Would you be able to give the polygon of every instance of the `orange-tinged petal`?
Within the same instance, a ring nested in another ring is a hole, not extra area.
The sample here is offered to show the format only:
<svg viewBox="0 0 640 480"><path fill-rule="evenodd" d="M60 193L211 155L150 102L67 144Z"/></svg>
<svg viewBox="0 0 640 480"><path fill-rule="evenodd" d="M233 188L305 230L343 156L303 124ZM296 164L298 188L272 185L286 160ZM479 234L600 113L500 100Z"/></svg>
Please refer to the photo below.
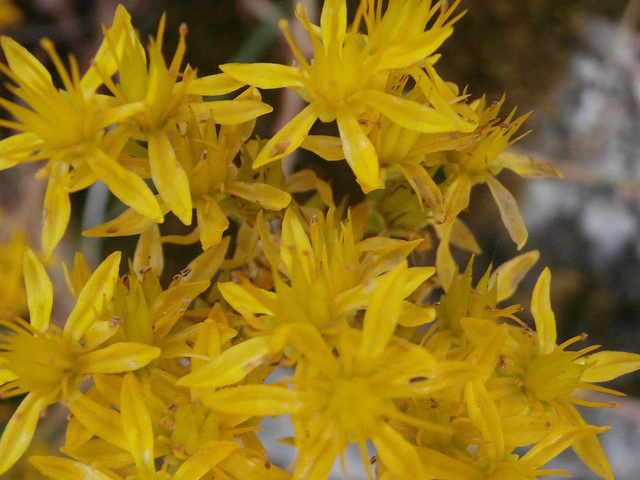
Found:
<svg viewBox="0 0 640 480"><path fill-rule="evenodd" d="M50 280L44 267L30 248L26 247L24 251L23 262L23 269L30 316L30 324L40 331L48 329L53 302L53 288Z"/></svg>
<svg viewBox="0 0 640 480"><path fill-rule="evenodd" d="M118 163L99 148L92 144L87 144L84 149L85 153L84 158L98 176L102 179L112 192L116 196L124 203L131 207L143 215L159 223L163 222L163 214L153 194L142 179L137 175L127 170Z"/></svg>
<svg viewBox="0 0 640 480"><path fill-rule="evenodd" d="M319 104L314 102L307 106L275 134L266 144L254 160L253 167L257 168L284 157L293 152L305 139L321 112L321 108Z"/></svg>
<svg viewBox="0 0 640 480"><path fill-rule="evenodd" d="M97 373L110 374L132 371L143 367L147 365L161 354L160 348L134 342L120 342L108 346L79 356L76 361L75 365L75 369L78 373L91 374Z"/></svg>
<svg viewBox="0 0 640 480"><path fill-rule="evenodd" d="M456 126L450 117L439 112L430 106L425 105L377 90L365 90L358 96L358 100L379 111L385 116L395 123L410 130L423 133L428 133L451 132L457 130Z"/></svg>
<svg viewBox="0 0 640 480"><path fill-rule="evenodd" d="M356 176L358 182L361 186L364 193L380 188L379 169L378 157L374 145L363 130L357 119L349 109L343 106L337 109L336 118L346 160Z"/></svg>
<svg viewBox="0 0 640 480"><path fill-rule="evenodd" d="M148 478L155 478L154 453L154 433L151 418L138 381L134 374L128 374L123 378L120 399L120 407L123 430L128 441L128 450L132 453L137 467L144 472Z"/></svg>
<svg viewBox="0 0 640 480"><path fill-rule="evenodd" d="M220 65L220 69L237 80L245 84L264 89L271 89L287 87L292 88L298 88L303 86L300 73L297 68L280 64L266 63L236 64L230 63Z"/></svg>
<svg viewBox="0 0 640 480"><path fill-rule="evenodd" d="M43 394L35 391L28 394L22 401L5 427L0 440L0 474L4 473L13 466L27 449L33 437L37 424L39 418L41 414L52 400L51 395Z"/></svg>
<svg viewBox="0 0 640 480"><path fill-rule="evenodd" d="M187 174L177 160L176 154L166 133L162 130L155 130L148 133L148 141L149 159L153 181L160 195L171 209L185 225L190 225L192 217L192 206L190 190Z"/></svg>
<svg viewBox="0 0 640 480"><path fill-rule="evenodd" d="M121 256L121 252L114 252L101 263L91 276L78 296L76 303L66 322L63 332L63 337L75 344L94 322L97 316L102 309L105 299L110 299L118 276L118 272Z"/></svg>
<svg viewBox="0 0 640 480"><path fill-rule="evenodd" d="M291 194L267 184L257 183L235 182L230 182L225 187L226 193L237 196L244 199L257 204L266 209L271 210L281 210L289 205L291 198Z"/></svg>
<svg viewBox="0 0 640 480"><path fill-rule="evenodd" d="M303 404L298 397L298 393L283 387L262 384L260 385L242 385L223 389L212 392L203 392L202 397L203 403L213 410L231 414L244 414L258 416L274 416L295 413L301 409Z"/></svg>
<svg viewBox="0 0 640 480"><path fill-rule="evenodd" d="M270 353L267 337L263 336L250 339L231 347L196 372L186 375L176 382L177 385L204 388L214 388L233 384L241 380L256 366L267 359Z"/></svg>
<svg viewBox="0 0 640 480"><path fill-rule="evenodd" d="M522 254L504 263L492 273L490 283L491 285L496 284L497 292L497 301L499 302L511 296L515 291L520 282L538 260L540 254L536 249Z"/></svg>
<svg viewBox="0 0 640 480"><path fill-rule="evenodd" d="M43 475L54 480L113 480L112 477L88 465L66 458L50 456L31 456L28 461Z"/></svg>
<svg viewBox="0 0 640 480"><path fill-rule="evenodd" d="M180 466L173 476L171 480L198 480L207 473L215 466L225 459L241 446L237 443L228 441L209 441L203 445Z"/></svg>
<svg viewBox="0 0 640 480"><path fill-rule="evenodd" d="M494 177L488 176L486 182L499 209L504 224L508 231L511 238L516 244L518 249L522 248L526 242L528 237L528 233L515 199L511 193Z"/></svg>
<svg viewBox="0 0 640 480"><path fill-rule="evenodd" d="M640 354L616 351L602 351L580 358L581 363L587 364L596 363L584 371L581 377L581 381L586 382L603 382L615 379L622 375L633 372L640 369Z"/></svg>
<svg viewBox="0 0 640 480"><path fill-rule="evenodd" d="M550 353L555 349L557 336L555 316L551 308L550 297L550 289L551 273L547 266L540 275L537 281L533 291L531 303L531 311L534 318L535 322L540 354L546 354Z"/></svg>

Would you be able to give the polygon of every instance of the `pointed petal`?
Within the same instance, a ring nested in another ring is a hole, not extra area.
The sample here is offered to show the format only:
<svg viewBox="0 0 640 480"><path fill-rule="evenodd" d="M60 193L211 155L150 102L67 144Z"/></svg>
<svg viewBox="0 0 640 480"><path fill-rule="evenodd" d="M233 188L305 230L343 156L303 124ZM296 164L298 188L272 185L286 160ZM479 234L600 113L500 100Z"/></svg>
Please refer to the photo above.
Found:
<svg viewBox="0 0 640 480"><path fill-rule="evenodd" d="M187 87L187 94L192 94L206 96L213 96L224 95L240 88L246 84L237 80L227 73L220 73L194 79L190 81Z"/></svg>
<svg viewBox="0 0 640 480"><path fill-rule="evenodd" d="M446 213L443 194L438 186L422 166L408 162L396 166L407 180L413 189L418 195L420 199L425 201L427 205L432 209L436 222L439 223L444 221L446 217Z"/></svg>
<svg viewBox="0 0 640 480"><path fill-rule="evenodd" d="M250 339L231 347L196 372L186 375L176 382L176 385L205 388L215 388L233 384L243 379L250 371L268 358L270 351L267 337L263 336Z"/></svg>
<svg viewBox="0 0 640 480"><path fill-rule="evenodd" d="M274 135L263 148L254 160L253 167L257 168L284 157L293 152L304 140L321 112L320 106L316 103L311 103L300 112Z"/></svg>
<svg viewBox="0 0 640 480"><path fill-rule="evenodd" d="M137 467L147 474L148 478L153 478L155 474L154 455L154 433L151 419L140 385L134 374L128 374L123 379L120 400L120 407L123 430L128 441L128 450L132 453Z"/></svg>
<svg viewBox="0 0 640 480"><path fill-rule="evenodd" d="M127 170L118 163L99 148L92 144L88 144L85 148L85 153L84 158L91 167L94 172L102 179L112 192L120 200L140 213L159 223L163 222L163 216L160 208L153 194L142 179L137 175Z"/></svg>
<svg viewBox="0 0 640 480"><path fill-rule="evenodd" d="M364 193L368 193L373 190L381 188L379 174L379 166L377 153L373 144L363 130L357 119L347 107L341 107L336 111L337 115L336 119L340 133L345 157L349 165L356 176L358 182L361 186Z"/></svg>
<svg viewBox="0 0 640 480"><path fill-rule="evenodd" d="M496 158L496 162L509 169L515 172L522 177L531 178L541 178L546 177L563 178L562 173L554 166L548 163L536 161L529 156L510 152L503 152Z"/></svg>
<svg viewBox="0 0 640 480"><path fill-rule="evenodd" d="M555 349L557 336L555 316L552 310L550 302L550 287L551 273L547 266L540 275L533 290L531 305L531 311L535 321L537 335L540 353L545 354L551 353Z"/></svg>
<svg viewBox="0 0 640 480"><path fill-rule="evenodd" d="M93 400L89 399L86 395L81 395L69 403L69 408L74 417L90 431L94 434L113 445L121 447L128 444L127 438L122 429L121 415L114 410Z"/></svg>
<svg viewBox="0 0 640 480"><path fill-rule="evenodd" d="M9 67L19 79L21 83L29 87L40 91L44 88L49 87L54 90L51 76L45 67L25 48L10 37L2 36L0 42L4 51L7 61Z"/></svg>
<svg viewBox="0 0 640 480"><path fill-rule="evenodd" d="M291 201L291 195L284 191L270 185L261 183L231 182L225 186L225 190L228 194L237 196L244 199L257 204L266 209L271 210L281 210L287 207Z"/></svg>
<svg viewBox="0 0 640 480"><path fill-rule="evenodd" d="M220 243L223 234L229 226L229 221L217 202L217 201L209 197L205 198L199 198L195 201L196 215L202 246L205 250Z"/></svg>
<svg viewBox="0 0 640 480"><path fill-rule="evenodd" d="M603 382L615 379L622 375L636 371L640 369L640 355L635 353L622 352L616 351L602 351L578 359L583 363L588 364L595 362L595 364L584 371L581 377L581 381L586 382Z"/></svg>
<svg viewBox="0 0 640 480"><path fill-rule="evenodd" d="M215 466L219 463L224 460L237 449L241 447L238 443L227 441L209 441L203 445L192 455L184 462L172 477L172 480L199 480Z"/></svg>
<svg viewBox="0 0 640 480"><path fill-rule="evenodd" d="M494 177L489 176L486 182L489 187L493 197L500 211L502 220L509 233L511 238L516 244L518 249L522 248L526 242L528 237L528 233L515 199L511 193Z"/></svg>
<svg viewBox="0 0 640 480"><path fill-rule="evenodd" d="M30 248L26 247L24 252L23 263L23 269L30 316L30 323L37 329L42 332L48 328L50 319L53 302L53 288L50 280L44 267Z"/></svg>
<svg viewBox="0 0 640 480"><path fill-rule="evenodd" d="M232 414L244 414L258 416L270 416L285 415L295 413L302 407L303 403L299 400L297 392L282 387L265 384L259 385L242 385L214 391L207 391L202 393L202 400L205 405L216 411Z"/></svg>
<svg viewBox="0 0 640 480"><path fill-rule="evenodd" d="M149 159L153 181L160 195L171 209L185 225L190 225L192 217L192 206L190 189L187 174L177 160L176 154L170 142L166 132L158 129L148 133L148 141Z"/></svg>
<svg viewBox="0 0 640 480"><path fill-rule="evenodd" d="M133 342L119 342L97 350L80 355L76 361L75 368L78 373L91 374L112 374L126 372L136 370L147 365L161 354L161 348Z"/></svg>
<svg viewBox="0 0 640 480"><path fill-rule="evenodd" d="M39 392L31 392L22 401L5 427L0 440L0 474L4 473L13 466L27 449L33 437L40 415L52 400L50 395L44 395Z"/></svg>
<svg viewBox="0 0 640 480"><path fill-rule="evenodd" d="M156 221L142 214L131 208L126 210L121 214L115 218L102 224L89 228L83 232L83 236L90 237L114 237L121 236L138 235L148 230ZM168 211L168 207L162 209Z"/></svg>
<svg viewBox="0 0 640 480"><path fill-rule="evenodd" d="M66 458L50 456L31 456L28 461L43 475L54 480L114 480L110 476L88 465Z"/></svg>
<svg viewBox="0 0 640 480"><path fill-rule="evenodd" d="M93 323L99 312L101 312L105 299L110 299L117 279L121 255L121 252L114 252L101 263L91 276L78 296L76 304L68 318L63 331L63 337L73 343L77 342Z"/></svg>
<svg viewBox="0 0 640 480"><path fill-rule="evenodd" d="M149 229L141 233L136 246L133 259L133 267L135 272L144 272L149 266L156 276L160 277L164 264L164 259L160 237L160 231L157 224L152 223Z"/></svg>
<svg viewBox="0 0 640 480"><path fill-rule="evenodd" d="M520 282L538 260L540 255L537 249L520 255L504 263L492 273L490 283L492 285L497 284L497 301L499 302L510 297L515 291Z"/></svg>
<svg viewBox="0 0 640 480"><path fill-rule="evenodd" d="M372 432L371 436L380 457L389 470L395 474L397 478L408 479L420 479L425 478L423 468L415 447L408 442L395 430L388 423L383 422Z"/></svg>
<svg viewBox="0 0 640 480"><path fill-rule="evenodd" d="M51 170L44 200L43 217L42 248L46 258L50 256L56 246L64 234L70 217L70 202L68 193L64 190L64 179L69 167L67 163L63 161L56 161L52 160Z"/></svg>
<svg viewBox="0 0 640 480"><path fill-rule="evenodd" d="M268 63L234 64L233 63L220 65L220 69L225 73L245 84L264 89L271 89L287 87L291 87L298 88L304 86L300 79L301 75L297 68L278 64Z"/></svg>
<svg viewBox="0 0 640 480"><path fill-rule="evenodd" d="M439 112L429 105L423 105L407 99L376 90L365 90L358 96L358 100L378 111L395 123L403 127L413 131L424 133L452 132L457 130L457 127L450 117Z"/></svg>

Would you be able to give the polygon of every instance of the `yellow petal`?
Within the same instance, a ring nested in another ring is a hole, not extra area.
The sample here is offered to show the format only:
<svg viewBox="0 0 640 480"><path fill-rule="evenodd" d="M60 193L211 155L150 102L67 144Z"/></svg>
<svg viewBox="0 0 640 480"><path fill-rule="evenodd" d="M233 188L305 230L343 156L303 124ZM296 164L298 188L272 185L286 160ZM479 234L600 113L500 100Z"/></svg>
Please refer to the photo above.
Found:
<svg viewBox="0 0 640 480"><path fill-rule="evenodd" d="M111 220L102 224L89 228L83 232L83 236L90 237L114 237L121 236L138 235L148 230L156 221L140 213L133 209L127 209L122 214ZM166 213L164 210L168 212L168 208L164 207L161 213Z"/></svg>
<svg viewBox="0 0 640 480"><path fill-rule="evenodd" d="M397 323L400 325L408 327L414 327L426 324L435 320L436 313L434 308L420 306L407 301L402 302L402 308Z"/></svg>
<svg viewBox="0 0 640 480"><path fill-rule="evenodd" d="M343 43L347 27L347 5L345 1L341 0L326 0L323 5L321 14L320 25L320 29L322 36L322 41L327 52L338 51L343 48Z"/></svg>
<svg viewBox="0 0 640 480"><path fill-rule="evenodd" d="M255 119L260 116L271 112L274 108L258 100L219 100L211 102L191 103L187 105L180 106L175 109L177 117L186 121L194 112L199 119L205 121L211 116L216 123L223 125L238 125Z"/></svg>
<svg viewBox="0 0 640 480"><path fill-rule="evenodd" d="M539 251L535 250L520 255L504 263L494 271L491 276L490 285L496 284L497 292L497 301L499 302L510 297L515 291L520 282L533 266L539 258Z"/></svg>
<svg viewBox="0 0 640 480"><path fill-rule="evenodd" d="M255 203L268 210L281 210L289 205L291 198L291 194L267 184L257 183L235 182L230 182L225 188L226 193L237 196L244 199Z"/></svg>
<svg viewBox="0 0 640 480"><path fill-rule="evenodd" d="M456 126L449 116L442 114L429 105L425 105L377 90L365 90L358 96L358 100L379 111L393 122L403 127L413 131L424 133L430 133L449 132L457 130Z"/></svg>
<svg viewBox="0 0 640 480"><path fill-rule="evenodd" d="M405 440L404 437L385 422L381 422L379 426L373 430L371 436L380 457L384 463L398 478L405 479L420 479L424 478L424 471L415 447Z"/></svg>
<svg viewBox="0 0 640 480"><path fill-rule="evenodd" d="M187 94L192 94L206 96L217 96L226 94L241 88L244 84L226 73L220 73L194 79L190 81L187 87Z"/></svg>
<svg viewBox="0 0 640 480"><path fill-rule="evenodd" d="M53 288L50 280L44 267L30 248L26 247L24 251L23 262L23 269L30 316L30 324L40 331L44 331L48 328L50 319L53 301Z"/></svg>
<svg viewBox="0 0 640 480"><path fill-rule="evenodd" d="M439 281L446 292L451 285L451 283L457 270L457 266L450 250L449 239L451 233L452 223L450 222L445 225L436 254L436 268Z"/></svg>
<svg viewBox="0 0 640 480"><path fill-rule="evenodd" d="M407 277L407 269L406 262L402 262L389 272L383 276L381 282L372 295L364 317L361 346L358 351L357 357L358 361L365 362L381 354L387 345L395 329L402 307L403 292Z"/></svg>
<svg viewBox="0 0 640 480"><path fill-rule="evenodd" d="M337 161L342 160L345 158L341 139L338 137L322 135L308 135L301 145L301 147L314 153L328 161Z"/></svg>
<svg viewBox="0 0 640 480"><path fill-rule="evenodd" d="M452 34L453 30L451 26L433 28L412 37L409 40L388 46L381 51L380 55L380 59L376 66L380 69L399 69L404 68L424 59L429 56Z"/></svg>
<svg viewBox="0 0 640 480"><path fill-rule="evenodd" d="M346 160L354 173L364 193L369 193L370 191L383 187L380 183L378 157L374 145L363 130L357 119L348 108L344 107L338 108L336 118Z"/></svg>
<svg viewBox="0 0 640 480"><path fill-rule="evenodd" d="M421 204L423 199L432 210L436 221L438 223L445 221L446 213L444 201L444 197L440 189L423 167L413 163L408 162L396 166L407 180L420 199Z"/></svg>
<svg viewBox="0 0 640 480"><path fill-rule="evenodd" d="M321 111L319 104L314 102L307 106L275 134L266 144L254 160L253 167L257 168L284 157L290 154L303 142L312 126L318 118Z"/></svg>
<svg viewBox="0 0 640 480"><path fill-rule="evenodd" d="M150 318L154 319L154 335L161 337L167 335L177 320L184 312L189 305L198 295L206 290L210 286L210 281L202 281L198 282L187 282L172 286L158 295L153 302L150 309Z"/></svg>
<svg viewBox="0 0 640 480"><path fill-rule="evenodd" d="M622 375L633 372L640 369L640 355L633 353L614 351L602 351L580 358L581 363L590 364L592 361L597 363L584 371L581 377L581 381L586 382L603 382L615 379Z"/></svg>
<svg viewBox="0 0 640 480"><path fill-rule="evenodd" d="M285 415L297 412L304 405L298 398L297 392L281 387L262 384L260 385L244 385L227 388L213 392L203 392L202 400L204 404L213 410L231 414L245 414L259 416L270 416Z"/></svg>
<svg viewBox="0 0 640 480"><path fill-rule="evenodd" d="M82 463L66 458L50 456L31 456L28 461L42 474L54 480L112 480L112 477L86 464Z"/></svg>
<svg viewBox="0 0 640 480"><path fill-rule="evenodd" d="M303 86L300 72L294 67L270 63L253 63L249 64L226 64L220 65L220 69L237 80L246 84L265 89L270 89L288 87L298 88Z"/></svg>
<svg viewBox="0 0 640 480"><path fill-rule="evenodd" d="M143 272L150 266L155 275L160 276L162 272L164 264L164 258L162 250L162 244L160 240L160 229L154 222L147 231L142 232L138 240L134 254L133 261L134 272Z"/></svg>
<svg viewBox="0 0 640 480"><path fill-rule="evenodd" d="M550 287L551 273L547 266L540 275L533 290L531 304L531 311L534 318L535 322L540 354L546 354L550 353L555 349L557 336L555 316L552 310L550 302Z"/></svg>
<svg viewBox="0 0 640 480"><path fill-rule="evenodd" d="M203 445L180 466L173 476L171 480L198 480L207 473L215 466L228 457L233 452L241 446L237 443L228 441L209 441Z"/></svg>
<svg viewBox="0 0 640 480"><path fill-rule="evenodd" d="M0 43L4 51L7 61L9 67L14 73L21 83L27 85L31 88L42 91L42 89L50 86L53 91L53 84L51 76L45 67L25 48L9 37L1 36Z"/></svg>
<svg viewBox="0 0 640 480"><path fill-rule="evenodd" d="M231 282L226 282L224 283L219 283L218 287L225 300L236 310L243 315L248 314L267 314L272 315L277 305L277 294L254 286L248 282L243 282L242 286Z"/></svg>
<svg viewBox="0 0 640 480"><path fill-rule="evenodd" d="M117 280L121 254L120 252L114 252L102 262L89 279L78 296L76 303L66 322L63 332L63 337L73 343L77 342L93 323L101 311L105 300L109 300L112 294L116 280Z"/></svg>
<svg viewBox="0 0 640 480"><path fill-rule="evenodd" d="M253 338L233 346L226 350L219 356L197 371L183 377L175 383L178 385L205 388L215 388L232 384L241 380L256 366L267 359L270 352L267 336Z"/></svg>
<svg viewBox="0 0 640 480"><path fill-rule="evenodd" d="M137 467L150 478L155 477L154 452L154 435L151 418L138 381L134 374L129 374L124 377L122 384L120 407L123 430L128 441L128 450L132 453Z"/></svg>
<svg viewBox="0 0 640 480"><path fill-rule="evenodd" d="M77 297L84 286L91 276L92 272L81 252L75 252L73 266L70 270L65 263L63 264L66 284L73 296Z"/></svg>
<svg viewBox="0 0 640 480"><path fill-rule="evenodd" d="M148 133L148 141L149 159L153 181L160 195L171 209L185 225L190 225L192 217L192 206L190 189L187 174L177 160L176 154L165 131L155 130Z"/></svg>
<svg viewBox="0 0 640 480"><path fill-rule="evenodd" d="M299 193L313 190L318 193L322 201L331 209L335 209L335 204L333 200L333 193L329 183L317 177L317 175L312 170L306 169L294 173L288 176L285 181L285 190L290 193Z"/></svg>
<svg viewBox="0 0 640 480"><path fill-rule="evenodd" d="M120 342L108 346L79 356L76 361L75 365L75 369L78 373L91 374L99 373L108 374L118 373L136 370L145 366L155 359L159 357L162 349L134 342Z"/></svg>
<svg viewBox="0 0 640 480"><path fill-rule="evenodd" d="M539 178L546 177L563 178L562 173L554 166L548 163L536 161L529 156L510 152L503 152L496 158L496 162L509 169L515 172L522 177L531 178Z"/></svg>
<svg viewBox="0 0 640 480"><path fill-rule="evenodd" d="M113 194L123 202L137 211L141 214L159 223L163 222L163 216L160 208L153 194L142 179L137 175L127 170L96 146L92 144L87 144L85 148L85 153L84 158L94 171L105 183L109 188Z"/></svg>
<svg viewBox="0 0 640 480"><path fill-rule="evenodd" d="M472 381L466 386L465 395L469 416L473 424L478 428L482 435L483 445L486 449L488 458L492 464L502 461L505 453L503 430L497 408L489 393L484 385L481 381Z"/></svg>
<svg viewBox="0 0 640 480"><path fill-rule="evenodd" d="M74 416L90 431L104 440L116 446L121 447L128 444L127 438L122 429L121 415L114 410L95 401L90 399L85 395L81 395L69 403L69 408Z"/></svg>
<svg viewBox="0 0 640 480"><path fill-rule="evenodd" d="M296 262L300 265L309 285L315 277L315 267L312 248L308 237L299 219L292 209L288 209L285 213L282 225L282 245L280 251L280 255L287 268L289 276L293 274Z"/></svg>
<svg viewBox="0 0 640 480"><path fill-rule="evenodd" d="M68 193L64 188L65 175L67 174L69 166L66 162L52 160L49 179L45 195L43 213L42 247L45 257L49 257L64 234L70 217L70 202Z"/></svg>
<svg viewBox="0 0 640 480"><path fill-rule="evenodd" d="M225 257L230 241L230 237L225 237L219 244L206 250L189 263L186 269L188 273L180 279L180 283L194 283L204 281L210 281L216 273Z"/></svg>
<svg viewBox="0 0 640 480"><path fill-rule="evenodd" d="M195 205L197 216L197 220L202 246L205 250L220 243L223 234L229 226L229 221L217 202L217 201L209 197L205 198L200 198L195 201Z"/></svg>
<svg viewBox="0 0 640 480"><path fill-rule="evenodd" d="M509 233L511 238L516 244L518 249L522 248L526 242L528 237L528 233L515 199L511 193L497 180L493 177L489 176L486 182L489 187L493 197L500 211L502 220Z"/></svg>
<svg viewBox="0 0 640 480"><path fill-rule="evenodd" d="M0 474L4 473L13 466L27 449L32 439L40 416L52 399L50 395L44 395L40 392L33 392L28 394L22 401L5 427L0 440Z"/></svg>

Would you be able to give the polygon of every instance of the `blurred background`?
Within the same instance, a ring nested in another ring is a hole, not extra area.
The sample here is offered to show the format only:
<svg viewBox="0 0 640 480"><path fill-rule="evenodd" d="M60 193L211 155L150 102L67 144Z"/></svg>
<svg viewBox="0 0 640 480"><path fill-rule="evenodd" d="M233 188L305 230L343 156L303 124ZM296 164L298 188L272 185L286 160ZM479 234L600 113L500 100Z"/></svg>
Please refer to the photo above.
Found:
<svg viewBox="0 0 640 480"><path fill-rule="evenodd" d="M565 180L524 180L505 172L501 178L518 198L531 236L524 250L539 249L542 255L536 270L528 275L514 302L526 305L537 275L546 264L553 272L552 299L561 340L587 331L590 343L600 344L609 350L624 350L640 353L640 35L640 0L462 0L460 8L468 11L444 46L437 68L442 77L468 89L474 99L486 93L490 102L507 94L506 111L517 106L520 112L534 111L526 125L533 131L513 149L557 166L565 174ZM291 63L290 53L277 27L278 19L291 17L296 0L123 0L143 38L154 33L162 12L167 12L166 53L174 52L179 24L185 22L189 26L187 61L203 75L217 73L220 63L265 61ZM109 0L0 0L0 31L28 47L45 65L47 57L37 43L44 36L53 40L62 56L72 52L86 68L102 38L101 24L110 24L118 2ZM16 246L15 233L20 225L26 229L24 236L38 246L44 183L33 180L38 164L0 172L0 274L16 270L7 251ZM640 469L640 408L634 397L640 396L640 375L628 375L612 387L631 393L616 410L604 410L586 418L594 424L615 426L602 439L619 480L636 480ZM73 196L73 220L58 254L68 264L75 250L82 250L94 267L104 252L119 248L132 255L134 240L83 239L79 232L116 215L122 209L100 184ZM516 253L487 189L481 186L474 189L471 210L464 216L485 251L479 262L501 264ZM257 134L269 136L300 109L298 98L286 92L264 91L265 101L276 107L277 112L258 122ZM319 175L343 179L335 184L342 195L355 195L348 175L316 165ZM557 463L584 480L592 478L570 452ZM169 277L188 262L167 249ZM0 305L24 301L8 287L0 295ZM303 0L312 18L317 18L321 1ZM29 470L17 470L2 478L38 478ZM10 415L13 407L7 402L0 403L0 423ZM310 161L301 155L289 161L290 169ZM55 425L42 435L42 446L57 433ZM59 299L66 293L61 277L57 279ZM62 301L57 307L63 313L69 306ZM0 86L4 98L10 93ZM294 30L303 43L306 38Z"/></svg>

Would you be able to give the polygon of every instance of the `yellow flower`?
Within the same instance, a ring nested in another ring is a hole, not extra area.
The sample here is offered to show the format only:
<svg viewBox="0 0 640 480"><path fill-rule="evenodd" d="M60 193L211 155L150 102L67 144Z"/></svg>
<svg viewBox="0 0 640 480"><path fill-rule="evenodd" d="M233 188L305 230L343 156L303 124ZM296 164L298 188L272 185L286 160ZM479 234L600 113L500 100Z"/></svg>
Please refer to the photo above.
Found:
<svg viewBox="0 0 640 480"><path fill-rule="evenodd" d="M22 282L23 278L22 267L22 257L26 241L24 232L17 230L11 234L8 244L4 242L0 243L0 277L3 287L0 293L0 318L3 318L11 312L15 314L21 315L26 312L27 303L25 291ZM0 219L1 224L6 223Z"/></svg>
<svg viewBox="0 0 640 480"><path fill-rule="evenodd" d="M439 9L421 7L418 12L403 11L404 19L413 23L407 36L401 34L389 36L390 27L404 2L391 1L384 17L381 13L382 2L361 1L353 25L347 28L347 8L345 0L326 0L323 6L319 28L311 24L302 5L295 13L310 36L314 49L313 59L307 62L290 35L286 21L281 21L280 25L298 62L298 67L273 64L228 64L220 66L222 70L238 80L260 88L294 88L310 104L284 127L268 142L255 160L254 167L260 166L288 155L300 145L317 119L327 123L336 120L345 157L365 193L384 186L379 177L378 155L368 135L367 125L375 121L379 113L407 129L419 132L436 132L475 129L473 123L454 117L438 108L436 99L422 104L385 91L388 78L394 70L403 69L422 62L433 53L452 32L452 25L458 18L450 19L453 8L437 17L429 29L425 31L426 25ZM366 23L368 35L364 37L359 31L363 19Z"/></svg>
<svg viewBox="0 0 640 480"><path fill-rule="evenodd" d="M116 161L123 144L119 132L106 133L106 128L120 121L139 109L139 104L117 105L112 98L95 93L101 82L95 78L95 69L91 69L81 79L76 60L70 56L71 72L67 72L50 41L43 39L42 44L56 67L64 85L64 89L55 88L50 74L34 56L12 39L3 36L0 42L7 58L8 66L0 65L0 69L15 83L10 89L27 107L0 98L0 105L15 117L16 121L0 121L1 125L24 132L0 141L0 170L19 163L43 159L50 159L40 175L50 177L44 202L43 249L48 256L64 234L70 215L69 193L85 188L100 179L125 203L160 222L162 215L154 196L141 178L125 168ZM112 28L106 31L111 35L117 35L131 27L128 14L121 8L117 12ZM110 75L115 72L109 56L105 54L103 44L96 57L96 64Z"/></svg>
<svg viewBox="0 0 640 480"><path fill-rule="evenodd" d="M0 394L5 398L28 393L7 425L0 441L0 473L4 472L14 464L27 448L33 436L39 416L49 404L60 398L67 399L77 394L77 389L86 375L96 373L116 373L136 370L148 364L160 354L160 349L134 342L123 342L103 347L96 345L82 345L81 340L96 322L96 316L113 291L118 272L120 253L114 253L105 260L88 279L78 296L75 307L69 315L62 331L49 324L53 298L52 285L42 265L30 249L25 249L24 260L24 275L31 319L30 324L15 316L0 320L0 324L14 334L0 334L0 378L4 384L0 386Z"/></svg>

